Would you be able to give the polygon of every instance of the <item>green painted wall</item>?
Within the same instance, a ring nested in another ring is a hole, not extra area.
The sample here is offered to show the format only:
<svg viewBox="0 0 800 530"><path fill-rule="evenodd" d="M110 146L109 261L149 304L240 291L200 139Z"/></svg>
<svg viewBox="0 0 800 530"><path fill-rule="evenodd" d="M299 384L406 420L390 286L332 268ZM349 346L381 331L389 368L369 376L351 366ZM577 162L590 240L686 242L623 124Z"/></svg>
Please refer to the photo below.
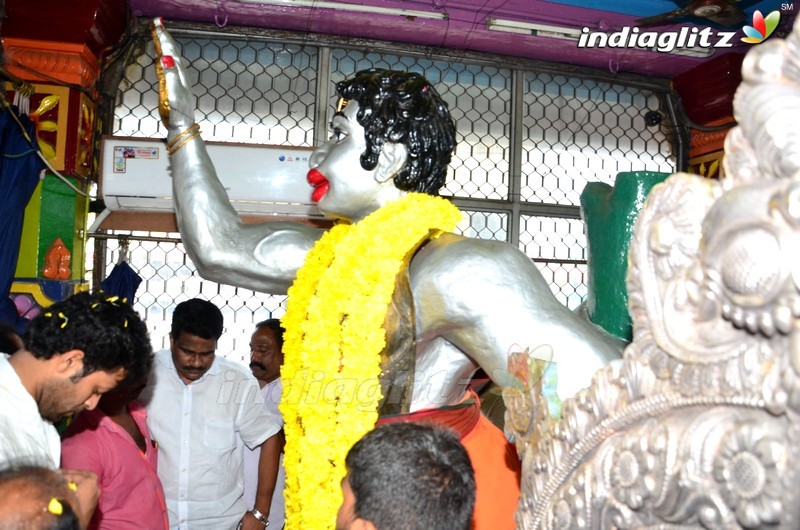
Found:
<svg viewBox="0 0 800 530"><path fill-rule="evenodd" d="M61 238L72 255L71 261L72 279L84 279L84 257L85 253L84 234L87 215L88 200L80 196L56 176L47 173L44 180L39 184L26 208L20 255L17 265L15 276L21 278L41 278L45 255L56 238ZM76 178L69 178L70 182L77 184Z"/></svg>
<svg viewBox="0 0 800 530"><path fill-rule="evenodd" d="M619 173L613 188L605 183L588 183L581 195L581 210L586 228L588 263L588 292L586 304L590 320L615 336L630 341L632 337L632 325L627 305L626 277L628 264L628 251L635 221L651 188L666 179L670 174L664 173L640 171Z"/></svg>
<svg viewBox="0 0 800 530"><path fill-rule="evenodd" d="M39 227L41 215L41 204L42 182L40 181L26 207L24 217L19 256L15 273L15 277L20 278L33 278L38 277L39 233Z"/></svg>

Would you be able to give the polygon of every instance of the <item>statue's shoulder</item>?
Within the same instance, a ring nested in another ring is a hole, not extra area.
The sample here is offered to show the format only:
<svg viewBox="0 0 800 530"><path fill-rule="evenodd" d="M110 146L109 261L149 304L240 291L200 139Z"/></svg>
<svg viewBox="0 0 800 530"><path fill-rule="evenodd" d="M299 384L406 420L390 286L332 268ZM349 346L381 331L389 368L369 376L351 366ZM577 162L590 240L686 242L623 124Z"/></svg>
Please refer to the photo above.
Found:
<svg viewBox="0 0 800 530"><path fill-rule="evenodd" d="M427 288L450 289L456 285L489 286L502 286L508 284L503 279L514 278L517 283L529 289L537 288L547 288L546 282L532 260L517 248L504 241L488 240L472 238L448 232L431 239L416 252L409 265L409 275L413 287L423 285Z"/></svg>
<svg viewBox="0 0 800 530"><path fill-rule="evenodd" d="M423 244L413 258L411 262L412 267L427 267L434 262L438 265L446 265L450 268L467 268L477 266L495 268L502 268L506 263L518 261L531 262L529 258L517 248L504 241L490 240L473 238L450 232L445 232Z"/></svg>

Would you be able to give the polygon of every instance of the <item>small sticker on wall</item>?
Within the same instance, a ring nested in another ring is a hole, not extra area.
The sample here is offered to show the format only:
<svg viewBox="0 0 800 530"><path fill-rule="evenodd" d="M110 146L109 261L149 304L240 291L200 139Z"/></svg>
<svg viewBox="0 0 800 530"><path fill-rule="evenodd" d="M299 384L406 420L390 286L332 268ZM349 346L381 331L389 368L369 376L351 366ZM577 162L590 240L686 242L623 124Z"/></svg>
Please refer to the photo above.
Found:
<svg viewBox="0 0 800 530"><path fill-rule="evenodd" d="M159 158L159 148L144 148L134 147L118 146L114 148L114 173L126 173L126 161L129 159L149 159L153 160Z"/></svg>

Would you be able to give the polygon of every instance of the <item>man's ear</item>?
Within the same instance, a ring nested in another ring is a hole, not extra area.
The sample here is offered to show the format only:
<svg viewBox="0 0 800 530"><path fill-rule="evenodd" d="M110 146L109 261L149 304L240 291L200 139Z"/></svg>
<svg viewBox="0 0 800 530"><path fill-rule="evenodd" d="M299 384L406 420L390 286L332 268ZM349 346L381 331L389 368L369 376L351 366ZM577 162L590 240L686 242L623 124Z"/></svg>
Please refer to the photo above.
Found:
<svg viewBox="0 0 800 530"><path fill-rule="evenodd" d="M382 183L391 179L405 166L408 156L408 152L406 146L400 143L387 142L383 144L375 172L375 180Z"/></svg>
<svg viewBox="0 0 800 530"><path fill-rule="evenodd" d="M353 525L350 527L354 530L377 530L375 525L370 521L361 518L357 518L353 521Z"/></svg>
<svg viewBox="0 0 800 530"><path fill-rule="evenodd" d="M59 373L66 374L70 376L82 372L83 366L84 352L81 350L73 349L60 354L56 357L57 361L56 368Z"/></svg>

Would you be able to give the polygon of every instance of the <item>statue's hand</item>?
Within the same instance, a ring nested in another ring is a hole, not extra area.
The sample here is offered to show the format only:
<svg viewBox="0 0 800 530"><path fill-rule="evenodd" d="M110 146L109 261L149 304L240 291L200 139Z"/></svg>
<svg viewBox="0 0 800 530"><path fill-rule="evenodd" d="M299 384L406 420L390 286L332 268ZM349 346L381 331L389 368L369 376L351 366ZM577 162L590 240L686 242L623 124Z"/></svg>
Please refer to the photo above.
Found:
<svg viewBox="0 0 800 530"><path fill-rule="evenodd" d="M179 48L165 27L162 18L154 18L152 25L152 33L155 45L156 55L155 65L159 83L159 112L163 122L174 132L182 132L194 123L195 99L191 91L188 75L179 54Z"/></svg>

